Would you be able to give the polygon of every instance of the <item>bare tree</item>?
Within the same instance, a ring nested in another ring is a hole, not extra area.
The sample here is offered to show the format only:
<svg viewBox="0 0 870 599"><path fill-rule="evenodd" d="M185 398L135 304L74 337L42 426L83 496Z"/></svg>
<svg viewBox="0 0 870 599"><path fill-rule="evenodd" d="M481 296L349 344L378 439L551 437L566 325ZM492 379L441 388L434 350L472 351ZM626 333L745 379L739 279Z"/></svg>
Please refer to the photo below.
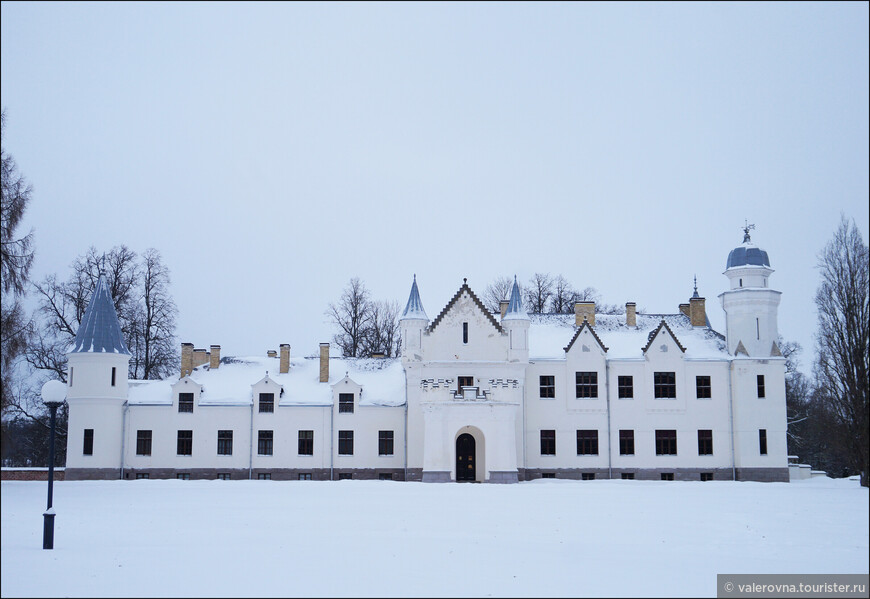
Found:
<svg viewBox="0 0 870 599"><path fill-rule="evenodd" d="M560 274L552 280L551 312L559 314L571 314L574 310L574 299L577 293L568 281Z"/></svg>
<svg viewBox="0 0 870 599"><path fill-rule="evenodd" d="M536 272L530 279L524 294L525 307L528 312L541 314L545 312L550 303L550 299L553 294L553 281L549 274Z"/></svg>
<svg viewBox="0 0 870 599"><path fill-rule="evenodd" d="M133 354L137 357L137 365L141 361L141 370L136 372L136 378L149 379L161 379L173 372L178 361L175 339L177 308L169 292L170 277L168 268L162 263L159 251L150 247L142 256L141 297L132 316L129 320L131 327L131 336L136 338L137 351Z"/></svg>
<svg viewBox="0 0 870 599"><path fill-rule="evenodd" d="M2 158L2 175L0 181L2 188L2 204L0 208L0 276L2 292L0 299L0 372L0 412L5 415L13 399L13 377L16 362L28 345L31 328L20 299L25 293L33 257L33 231L17 238L17 230L31 198L32 187L18 171L13 157L5 151L4 142L0 141L0 154ZM0 140L5 136L5 109L0 115Z"/></svg>
<svg viewBox="0 0 870 599"><path fill-rule="evenodd" d="M340 332L334 336L333 340L341 350L344 357L361 357L364 353L365 347L364 343L371 318L371 310L370 295L364 284L358 277L354 277L350 281L340 297L338 304L330 303L326 314Z"/></svg>
<svg viewBox="0 0 870 599"><path fill-rule="evenodd" d="M815 371L819 395L831 410L835 418L840 438L847 449L853 470L861 475L861 486L868 486L868 457L870 450L868 439L868 375L870 371L870 316L868 264L868 250L853 220L850 225L844 215L833 237L820 253L818 266L821 272L821 282L815 297L819 318L819 327L817 335L818 358Z"/></svg>
<svg viewBox="0 0 870 599"><path fill-rule="evenodd" d="M370 318L364 336L362 356L368 356L377 352L383 352L387 358L398 355L399 341L400 337L399 324L400 307L397 301L390 302L381 300L369 303Z"/></svg>
<svg viewBox="0 0 870 599"><path fill-rule="evenodd" d="M499 313L500 309L499 305L501 301L509 299L512 287L513 281L512 277L503 276L497 278L484 289L481 299L487 309L494 313Z"/></svg>

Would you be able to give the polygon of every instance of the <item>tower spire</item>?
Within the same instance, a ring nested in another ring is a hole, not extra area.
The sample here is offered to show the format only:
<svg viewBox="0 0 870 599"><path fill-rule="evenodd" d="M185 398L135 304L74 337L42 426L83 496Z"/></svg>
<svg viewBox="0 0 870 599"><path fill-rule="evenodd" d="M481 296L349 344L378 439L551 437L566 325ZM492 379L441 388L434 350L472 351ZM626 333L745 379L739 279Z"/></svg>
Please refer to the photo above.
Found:
<svg viewBox="0 0 870 599"><path fill-rule="evenodd" d="M429 320L422 305L416 281L416 274L414 274L412 286L407 304L400 320L411 319L416 319Z"/></svg>
<svg viewBox="0 0 870 599"><path fill-rule="evenodd" d="M528 320L529 318L527 313L522 304L521 296L517 280L515 275L508 307L503 320L519 319Z"/></svg>

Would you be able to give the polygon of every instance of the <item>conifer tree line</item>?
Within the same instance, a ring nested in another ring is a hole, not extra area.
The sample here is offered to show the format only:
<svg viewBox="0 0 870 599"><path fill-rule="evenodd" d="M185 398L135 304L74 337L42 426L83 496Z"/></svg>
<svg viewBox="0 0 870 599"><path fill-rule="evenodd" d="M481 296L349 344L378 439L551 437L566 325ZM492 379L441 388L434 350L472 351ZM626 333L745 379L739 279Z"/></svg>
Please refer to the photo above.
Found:
<svg viewBox="0 0 870 599"><path fill-rule="evenodd" d="M46 465L48 450L47 410L43 406L40 392L42 383L50 379L67 380L66 355L72 345L91 296L101 274L105 276L126 345L131 353L128 376L133 379L160 379L176 372L179 359L175 336L177 309L170 288L170 272L157 249L150 248L139 254L122 244L100 252L94 245L73 260L67 273L51 274L36 282L31 277L35 246L35 232L19 230L30 201L35 201L33 188L22 174L5 145L6 110L2 114L3 141L2 148L2 280L2 457L4 465ZM58 411L57 466L64 463L67 407L65 403ZM29 314L25 309L25 298L35 307Z"/></svg>

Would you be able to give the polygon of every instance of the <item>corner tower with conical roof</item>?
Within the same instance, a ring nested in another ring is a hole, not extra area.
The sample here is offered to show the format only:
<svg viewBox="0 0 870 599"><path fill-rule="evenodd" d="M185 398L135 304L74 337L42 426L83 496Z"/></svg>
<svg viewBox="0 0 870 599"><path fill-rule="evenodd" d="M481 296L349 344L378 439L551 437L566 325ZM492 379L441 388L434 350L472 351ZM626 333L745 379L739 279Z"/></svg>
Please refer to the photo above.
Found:
<svg viewBox="0 0 870 599"><path fill-rule="evenodd" d="M755 226L747 224L744 228L743 243L729 252L724 273L730 281L730 289L718 295L726 315L726 339L728 350L731 355L765 358L780 355L776 342L778 336L777 313L782 293L769 288L769 276L773 273L767 253L752 242L749 232Z"/></svg>
<svg viewBox="0 0 870 599"><path fill-rule="evenodd" d="M416 280L415 274L408 301L399 322L402 340L402 347L401 356L403 363L421 360L422 337L429 320L422 305Z"/></svg>
<svg viewBox="0 0 870 599"><path fill-rule="evenodd" d="M522 361L527 362L529 357L528 333L530 326L530 319L523 306L518 284L515 276L507 309L501 323L509 337L508 362Z"/></svg>
<svg viewBox="0 0 870 599"><path fill-rule="evenodd" d="M128 367L130 355L123 338L118 318L105 277L101 275L94 290L73 344L68 352L67 399L69 406L66 479L108 479L121 477L123 414L128 392Z"/></svg>

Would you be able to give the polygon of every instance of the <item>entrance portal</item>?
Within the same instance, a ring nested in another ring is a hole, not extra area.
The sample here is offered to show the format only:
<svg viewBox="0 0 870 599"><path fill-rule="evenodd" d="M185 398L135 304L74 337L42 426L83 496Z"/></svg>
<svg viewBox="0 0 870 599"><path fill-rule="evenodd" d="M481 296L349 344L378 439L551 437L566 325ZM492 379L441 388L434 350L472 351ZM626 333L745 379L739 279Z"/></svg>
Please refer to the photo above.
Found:
<svg viewBox="0 0 870 599"><path fill-rule="evenodd" d="M463 433L456 439L456 478L457 482L466 481L476 481L476 458L475 460L476 447L475 440L473 436L467 433Z"/></svg>

